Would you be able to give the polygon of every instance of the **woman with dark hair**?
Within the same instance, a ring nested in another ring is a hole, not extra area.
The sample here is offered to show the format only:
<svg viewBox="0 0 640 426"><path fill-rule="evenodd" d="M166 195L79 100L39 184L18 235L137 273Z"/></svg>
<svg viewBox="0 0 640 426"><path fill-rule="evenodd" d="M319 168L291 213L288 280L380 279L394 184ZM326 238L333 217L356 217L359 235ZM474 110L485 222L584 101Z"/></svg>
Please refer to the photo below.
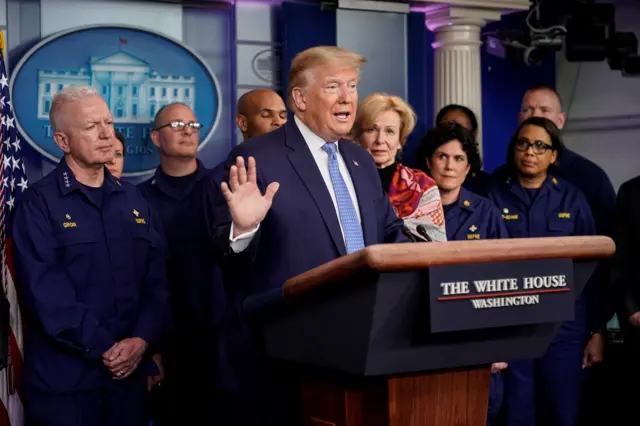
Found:
<svg viewBox="0 0 640 426"><path fill-rule="evenodd" d="M588 203L580 190L553 174L561 159L564 147L559 131L555 124L546 118L533 117L525 121L519 126L508 147L507 164L508 175L491 187L489 195L499 209L511 238L526 238L595 235L595 225ZM564 322L544 355L540 359L511 361L504 375L505 389L504 401L507 426L517 425L574 426L577 419L581 389L584 377L584 368L589 367L595 360L587 346L599 344L601 337L597 333L601 324L597 310L597 283L590 282L576 302L574 320Z"/></svg>
<svg viewBox="0 0 640 426"><path fill-rule="evenodd" d="M125 140L124 136L118 131L114 129L114 156L112 160L106 164L107 168L114 177L120 178L123 170L124 165L125 145Z"/></svg>
<svg viewBox="0 0 640 426"><path fill-rule="evenodd" d="M457 123L449 123L432 128L422 139L418 154L418 163L435 181L438 186L445 214L445 224L448 241L508 238L507 232L501 219L500 214L491 200L473 193L462 186L468 173L481 169L482 163L474 135ZM492 371L488 418L488 425L494 420L500 408L503 394L502 380L500 371L507 367L507 363L499 362L492 365Z"/></svg>
<svg viewBox="0 0 640 426"><path fill-rule="evenodd" d="M472 133L476 142L478 134L478 121L476 116L471 109L465 106L456 104L451 104L442 108L437 115L435 122L438 125L454 122L460 125ZM488 174L479 168L476 170L472 170L468 175L464 183L464 187L477 194L487 196L492 177Z"/></svg>
<svg viewBox="0 0 640 426"><path fill-rule="evenodd" d="M432 128L422 140L418 152L418 163L435 181L438 186L445 214L445 223L448 240L492 239L506 237L506 231L498 211L491 200L473 193L462 186L468 174L481 168L482 163L473 134L454 122Z"/></svg>

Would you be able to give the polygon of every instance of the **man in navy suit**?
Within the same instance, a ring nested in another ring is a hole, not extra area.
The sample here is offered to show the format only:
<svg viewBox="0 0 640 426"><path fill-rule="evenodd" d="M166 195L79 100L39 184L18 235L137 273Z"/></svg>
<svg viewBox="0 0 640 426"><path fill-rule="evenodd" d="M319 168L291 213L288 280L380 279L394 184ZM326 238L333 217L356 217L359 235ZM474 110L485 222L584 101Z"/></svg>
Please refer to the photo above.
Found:
<svg viewBox="0 0 640 426"><path fill-rule="evenodd" d="M225 258L242 258L247 266L237 273L248 274L235 290L240 300L248 295L280 287L288 279L298 274L369 245L406 241L402 221L396 217L383 190L371 155L354 143L343 139L352 128L357 109L359 69L366 60L360 55L338 47L320 46L303 51L295 57L291 64L288 87L288 101L295 118L281 128L243 143L231 152L228 184L224 181L217 208L228 212L227 220L217 221L214 237L226 251ZM269 363L255 344L243 353L242 369L247 378L246 389L258 390L254 397L243 394L243 412L255 414L254 424L271 425L301 425L295 375L289 374ZM247 419L235 423L248 424L253 420Z"/></svg>

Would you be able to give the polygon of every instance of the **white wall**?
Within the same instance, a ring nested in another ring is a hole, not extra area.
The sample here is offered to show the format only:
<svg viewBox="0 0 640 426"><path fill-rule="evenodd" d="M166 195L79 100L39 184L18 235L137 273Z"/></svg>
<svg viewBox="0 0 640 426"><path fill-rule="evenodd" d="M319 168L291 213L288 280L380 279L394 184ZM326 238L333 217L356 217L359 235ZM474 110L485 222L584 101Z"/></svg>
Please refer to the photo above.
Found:
<svg viewBox="0 0 640 426"><path fill-rule="evenodd" d="M7 23L7 5L6 0L0 0L0 27L6 27Z"/></svg>
<svg viewBox="0 0 640 426"><path fill-rule="evenodd" d="M259 88L269 88L278 91L280 87L279 77L280 49L280 44L276 42L276 32L274 16L274 9L280 6L276 2L236 1L236 45L237 49L236 64L236 99L249 91ZM243 134L236 128L236 143L241 143Z"/></svg>
<svg viewBox="0 0 640 426"><path fill-rule="evenodd" d="M612 71L606 62L598 63L568 63L562 54L557 57L557 88L563 99L569 118L565 131L565 142L569 148L587 157L601 166L607 173L616 189L625 181L640 174L640 78L622 77L620 71ZM633 0L620 0L615 2L616 12L616 25L618 31L633 31L640 39L640 2Z"/></svg>
<svg viewBox="0 0 640 426"><path fill-rule="evenodd" d="M143 2L123 0L112 1L96 0L40 0L41 16L47 18L41 20L41 37L44 38L55 32L81 26L101 24L130 25L161 33L181 41L183 33L182 26L183 20L181 4L174 4Z"/></svg>

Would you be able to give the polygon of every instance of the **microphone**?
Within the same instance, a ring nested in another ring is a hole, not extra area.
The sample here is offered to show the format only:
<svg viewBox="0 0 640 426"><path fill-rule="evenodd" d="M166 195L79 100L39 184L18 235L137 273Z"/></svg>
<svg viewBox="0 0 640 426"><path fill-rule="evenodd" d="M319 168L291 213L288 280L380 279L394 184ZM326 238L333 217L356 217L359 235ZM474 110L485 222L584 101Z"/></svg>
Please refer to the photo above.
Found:
<svg viewBox="0 0 640 426"><path fill-rule="evenodd" d="M403 227L403 233L408 237L411 242L419 242L417 237L410 231L408 227L404 226Z"/></svg>
<svg viewBox="0 0 640 426"><path fill-rule="evenodd" d="M433 241L429 235L428 234L426 229L424 225L418 225L416 229L419 234L428 242L432 242Z"/></svg>

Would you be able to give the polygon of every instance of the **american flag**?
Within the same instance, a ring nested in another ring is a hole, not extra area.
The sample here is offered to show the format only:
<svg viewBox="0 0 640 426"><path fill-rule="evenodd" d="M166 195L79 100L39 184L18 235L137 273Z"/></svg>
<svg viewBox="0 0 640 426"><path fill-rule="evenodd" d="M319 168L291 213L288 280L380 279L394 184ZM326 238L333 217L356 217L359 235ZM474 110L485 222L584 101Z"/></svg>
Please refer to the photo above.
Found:
<svg viewBox="0 0 640 426"><path fill-rule="evenodd" d="M1 119L0 130L1 134L0 175L0 251L1 257L2 283L5 294L10 304L10 326L8 367L0 373L0 426L23 426L24 421L22 400L21 377L23 362L23 330L22 319L13 278L14 272L11 255L11 245L8 218L15 205L16 197L26 190L28 185L25 166L22 156L23 152L23 142L19 137L16 127L15 119L10 98L8 81L4 59L0 52L0 99Z"/></svg>

